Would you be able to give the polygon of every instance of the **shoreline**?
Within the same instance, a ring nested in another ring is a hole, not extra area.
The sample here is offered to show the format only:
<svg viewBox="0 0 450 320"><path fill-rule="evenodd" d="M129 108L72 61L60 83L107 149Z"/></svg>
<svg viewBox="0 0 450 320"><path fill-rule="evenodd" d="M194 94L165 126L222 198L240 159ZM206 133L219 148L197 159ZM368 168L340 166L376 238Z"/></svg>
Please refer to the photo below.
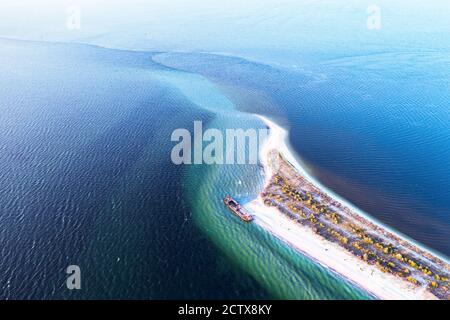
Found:
<svg viewBox="0 0 450 320"><path fill-rule="evenodd" d="M420 243L400 232L391 228L357 207L328 188L307 172L293 153L288 141L288 134L287 130L281 127L265 116L255 114L264 124L268 126L271 132L266 142L261 150L260 159L265 159L267 152L271 149L277 149L295 168L299 173L316 186L347 207L365 219L382 228L404 240L409 242L420 249L429 253L450 264L450 258ZM272 138L272 132L275 132L276 136ZM265 183L267 183L268 177L266 177Z"/></svg>
<svg viewBox="0 0 450 320"><path fill-rule="evenodd" d="M433 300L438 299L433 295L425 291L425 288L421 289L417 289L393 276L384 274L373 266L364 264L358 259L349 253L337 246L316 235L308 229L294 224L280 213L277 209L265 207L261 198L257 198L244 206L255 217L255 223L292 248L296 251L362 290L377 299L396 300L413 300L426 299Z"/></svg>
<svg viewBox="0 0 450 320"><path fill-rule="evenodd" d="M384 273L374 266L362 261L355 256L338 245L316 234L310 229L291 221L276 208L266 206L261 195L244 206L254 215L256 223L261 227L290 246L336 274L377 298L384 299L436 299L437 297L423 287L417 287L391 274ZM255 115L269 127L270 131L269 136L260 150L260 158L265 170L265 188L269 183L272 176L272 168L267 164L270 160L268 155L271 150L276 150L297 170L299 174L329 196L350 209L355 213L370 222L423 251L439 258L447 263L447 259L424 247L400 233L396 232L377 221L324 186L313 177L301 166L288 145L288 131L263 116Z"/></svg>

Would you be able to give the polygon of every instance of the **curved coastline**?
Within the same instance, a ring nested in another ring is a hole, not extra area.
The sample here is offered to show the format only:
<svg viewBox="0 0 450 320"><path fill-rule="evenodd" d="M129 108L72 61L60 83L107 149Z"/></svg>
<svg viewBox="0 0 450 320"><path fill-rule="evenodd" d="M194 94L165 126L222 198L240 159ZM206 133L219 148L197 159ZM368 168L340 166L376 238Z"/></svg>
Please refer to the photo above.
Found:
<svg viewBox="0 0 450 320"><path fill-rule="evenodd" d="M308 180L334 198L367 220L404 240L409 242L420 249L429 253L437 257L450 265L450 258L422 244L402 233L389 227L348 201L325 186L313 176L307 172L298 159L289 143L289 134L287 130L281 127L272 120L265 116L254 114L269 127L271 131L279 131L280 139L276 148L280 151L287 160Z"/></svg>
<svg viewBox="0 0 450 320"><path fill-rule="evenodd" d="M245 205L255 216L256 223L295 249L321 265L377 298L386 299L435 299L436 297L422 288L415 288L392 275L384 274L375 268L362 262L357 258L336 245L330 244L316 235L312 231L298 226L285 217L277 209L264 206L261 195ZM281 127L265 116L255 115L269 127L271 133L260 150L260 157L265 169L266 186L268 184L272 175L267 164L270 160L267 155L270 150L276 150L302 175L309 181L321 190L368 221L429 254L433 255L448 264L448 259L421 245L404 235L387 227L330 190L309 174L299 162L288 142L288 131ZM368 281L368 276L376 277L375 281ZM351 259L348 264L342 261ZM290 231L297 228L297 233Z"/></svg>
<svg viewBox="0 0 450 320"><path fill-rule="evenodd" d="M255 224L243 224L231 216L221 200L225 194L231 194L241 199L252 199L257 196L265 181L262 168L255 164L254 166L240 165L234 166L231 171L229 166L191 166L186 172L186 185L202 185L194 192L189 188L185 189L186 199L192 208L192 219L199 228L232 263L238 270L243 282L250 276L272 297L279 299L368 299L373 297L364 290L350 283L325 267L319 265L308 257L298 254L283 242ZM209 78L201 74L180 68L152 59L157 64L169 68L168 72L158 72L158 79L162 78L166 84L172 86L194 103L197 109L211 112L213 119L206 124L206 128L264 128L264 123L252 113L241 111L229 99ZM178 77L171 76L173 71L189 77L189 81L183 81ZM211 90L225 100L204 99L213 96ZM211 199L220 199L220 201L211 201ZM259 259L264 255L264 260Z"/></svg>

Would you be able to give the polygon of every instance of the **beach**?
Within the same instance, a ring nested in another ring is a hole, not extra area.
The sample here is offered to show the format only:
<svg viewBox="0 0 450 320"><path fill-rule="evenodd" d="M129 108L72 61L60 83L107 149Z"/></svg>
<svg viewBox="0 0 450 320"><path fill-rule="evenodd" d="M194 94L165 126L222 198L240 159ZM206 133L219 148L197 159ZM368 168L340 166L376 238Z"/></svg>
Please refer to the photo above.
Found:
<svg viewBox="0 0 450 320"><path fill-rule="evenodd" d="M327 240L316 234L312 230L301 225L294 223L274 207L267 207L264 203L262 197L258 195L256 199L246 204L245 208L253 214L257 224L298 251L374 296L379 299L412 299L416 300L423 299L437 299L434 295L426 290L426 286L415 286L391 274L382 272L377 268L362 261L336 244ZM266 186L272 174L268 156L271 150L277 150L288 161L294 166L297 171L308 179L310 177L298 162L286 143L287 131L265 117L258 116L270 129L270 136L260 150L260 158L266 172Z"/></svg>

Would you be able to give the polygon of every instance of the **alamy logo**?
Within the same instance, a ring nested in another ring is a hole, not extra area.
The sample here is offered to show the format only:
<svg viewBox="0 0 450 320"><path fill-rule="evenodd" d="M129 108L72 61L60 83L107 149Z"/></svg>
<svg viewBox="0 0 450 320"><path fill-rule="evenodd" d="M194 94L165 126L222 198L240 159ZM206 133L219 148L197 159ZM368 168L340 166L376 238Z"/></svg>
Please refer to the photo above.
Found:
<svg viewBox="0 0 450 320"><path fill-rule="evenodd" d="M370 30L380 30L381 28L381 10L379 6L375 5L372 5L367 8L367 14L369 15L366 22L367 28Z"/></svg>
<svg viewBox="0 0 450 320"><path fill-rule="evenodd" d="M66 25L67 29L72 31L75 30L80 30L81 28L81 8L78 6L73 6L67 7L67 16Z"/></svg>
<svg viewBox="0 0 450 320"><path fill-rule="evenodd" d="M77 289L81 289L81 271L79 266L77 265L69 265L66 270L66 273L69 275L66 280L66 285L69 290Z"/></svg>
<svg viewBox="0 0 450 320"><path fill-rule="evenodd" d="M268 129L229 129L221 130L213 128L209 128L203 132L203 126L201 121L194 121L193 136L189 130L181 128L174 130L171 136L171 141L178 142L172 149L171 156L172 163L179 165L184 164L258 164L259 147L268 136Z"/></svg>

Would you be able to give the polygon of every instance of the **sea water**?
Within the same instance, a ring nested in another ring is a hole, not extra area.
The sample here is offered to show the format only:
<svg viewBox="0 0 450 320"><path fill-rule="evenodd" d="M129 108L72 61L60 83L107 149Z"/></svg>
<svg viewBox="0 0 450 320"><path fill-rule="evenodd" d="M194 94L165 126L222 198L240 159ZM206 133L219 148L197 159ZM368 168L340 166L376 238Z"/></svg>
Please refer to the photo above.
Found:
<svg viewBox="0 0 450 320"><path fill-rule="evenodd" d="M310 173L330 188L376 218L441 253L449 255L450 206L449 49L449 5L444 1L378 1L382 28L373 31L366 26L370 1L276 1L248 1L244 8L241 1L183 3L179 1L129 2L125 10L120 2L109 1L107 6L80 1L83 22L79 31L67 30L64 17L69 2L21 4L6 0L2 4L0 27L2 37L35 40L42 43L1 40L0 47L0 164L0 209L2 257L0 285L5 298L370 298L365 294L297 253L256 226L242 223L228 213L220 201L228 192L243 202L254 197L263 180L259 166L174 166L170 160L170 133L177 128L191 128L194 120L202 120L207 128L259 128L264 125L246 113L263 113L290 130L290 142ZM68 291L65 286L65 269L71 263L82 267L82 291ZM69 43L74 42L141 51L111 50Z"/></svg>

